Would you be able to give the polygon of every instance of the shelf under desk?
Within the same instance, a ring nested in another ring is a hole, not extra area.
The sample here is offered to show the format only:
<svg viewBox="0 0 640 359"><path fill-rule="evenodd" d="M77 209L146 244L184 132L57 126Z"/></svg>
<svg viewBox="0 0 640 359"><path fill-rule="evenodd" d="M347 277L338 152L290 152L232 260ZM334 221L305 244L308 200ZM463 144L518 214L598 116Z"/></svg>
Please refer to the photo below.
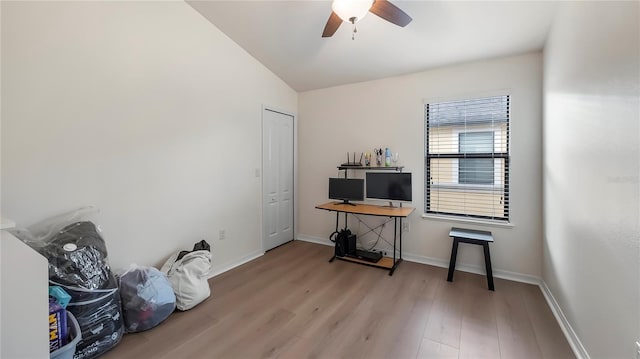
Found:
<svg viewBox="0 0 640 359"><path fill-rule="evenodd" d="M336 212L336 231L338 231L338 222L340 213L345 213L345 228L346 226L346 214L356 214L374 216L392 217L394 220L394 229L393 240L394 244L393 253L393 258L387 257L383 257L376 263L370 262L347 256L341 257L335 255L328 261L331 262L336 258L342 260L372 266L387 269L389 269L389 275L393 275L394 271L402 260L402 219L408 217L415 209L411 207L393 207L364 204L347 204L340 202L330 202L315 206L315 208L329 211ZM399 247L398 256L396 259L396 243L399 236ZM401 233L397 236L398 231Z"/></svg>
<svg viewBox="0 0 640 359"><path fill-rule="evenodd" d="M394 268L394 259L390 257L383 257L377 262L371 262L352 257L348 256L341 257L337 256L333 258L337 259L350 262L367 265L380 268L386 269L390 269Z"/></svg>

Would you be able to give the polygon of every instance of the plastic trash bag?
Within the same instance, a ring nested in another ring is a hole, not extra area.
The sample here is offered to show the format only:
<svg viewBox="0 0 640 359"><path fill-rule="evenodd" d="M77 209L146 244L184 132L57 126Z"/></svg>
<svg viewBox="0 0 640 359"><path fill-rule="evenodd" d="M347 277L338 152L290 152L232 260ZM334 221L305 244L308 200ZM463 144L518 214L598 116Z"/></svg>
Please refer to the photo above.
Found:
<svg viewBox="0 0 640 359"><path fill-rule="evenodd" d="M107 260L107 252L106 245L98 227L92 222L85 219L98 212L94 207L87 207L58 216L53 217L29 227L15 230L13 234L48 259L49 278L54 281L66 285L90 289L99 289L106 288L110 278L111 272Z"/></svg>
<svg viewBox="0 0 640 359"><path fill-rule="evenodd" d="M67 286L49 281L54 285L60 285L71 295L72 299L67 308L75 317L81 329L81 339L76 346L76 350L73 359L88 359L98 357L117 345L120 341L124 333L123 318L122 319L120 296L115 279L112 274L107 288L90 290L84 288Z"/></svg>
<svg viewBox="0 0 640 359"><path fill-rule="evenodd" d="M208 243L201 241L194 246L194 251L184 253L184 251L175 254L168 259L160 270L166 274L173 288L176 298L176 305L178 309L184 311L192 308L206 299L210 296L210 288L207 280L211 267L211 255Z"/></svg>
<svg viewBox="0 0 640 359"><path fill-rule="evenodd" d="M12 234L46 257L48 261L50 285L61 287L72 297L66 309L73 314L80 326L82 339L78 342L73 359L89 359L99 356L118 344L124 332L118 286L108 264L106 246L99 227L90 220L99 212L95 207L85 207L77 210L53 217L28 227L13 230Z"/></svg>
<svg viewBox="0 0 640 359"><path fill-rule="evenodd" d="M126 332L138 332L150 329L158 325L170 316L169 315L176 309L176 298L170 282L164 274L155 268L151 267L143 267L132 264L123 274L119 275L119 285Z"/></svg>
<svg viewBox="0 0 640 359"><path fill-rule="evenodd" d="M11 233L34 248L40 247L46 245L51 238L59 231L70 224L82 221L94 220L100 210L93 206L84 207L57 215L36 223L26 228L15 228L9 230Z"/></svg>

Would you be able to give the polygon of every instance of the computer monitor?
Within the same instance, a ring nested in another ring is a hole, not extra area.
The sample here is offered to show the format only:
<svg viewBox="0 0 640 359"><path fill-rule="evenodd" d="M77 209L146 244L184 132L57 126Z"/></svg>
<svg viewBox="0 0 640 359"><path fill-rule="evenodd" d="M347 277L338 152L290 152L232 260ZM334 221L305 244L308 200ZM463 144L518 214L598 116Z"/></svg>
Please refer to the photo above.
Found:
<svg viewBox="0 0 640 359"><path fill-rule="evenodd" d="M412 180L411 173L397 172L366 172L366 199L377 199L391 201L403 201L408 202L412 201Z"/></svg>
<svg viewBox="0 0 640 359"><path fill-rule="evenodd" d="M329 178L329 199L343 200L343 203L350 204L349 201L364 201L364 179Z"/></svg>

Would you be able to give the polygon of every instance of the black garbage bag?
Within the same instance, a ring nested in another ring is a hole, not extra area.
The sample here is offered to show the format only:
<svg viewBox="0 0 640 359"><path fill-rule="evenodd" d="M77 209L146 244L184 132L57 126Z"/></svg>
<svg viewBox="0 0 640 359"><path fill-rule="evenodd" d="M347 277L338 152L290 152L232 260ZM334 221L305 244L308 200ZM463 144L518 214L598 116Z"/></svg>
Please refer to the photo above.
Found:
<svg viewBox="0 0 640 359"><path fill-rule="evenodd" d="M105 243L93 222L83 221L70 224L55 234L47 244L39 250L49 261L49 278L54 281L66 285L89 289L104 289L110 281L111 272L107 260L107 252Z"/></svg>
<svg viewBox="0 0 640 359"><path fill-rule="evenodd" d="M99 228L91 220L99 211L94 207L84 207L79 209L46 219L27 228L19 228L12 232L17 237L47 258L50 283L61 287L72 297L66 309L74 315L81 329L82 338L77 344L73 359L90 359L99 356L118 344L124 332L119 291L116 280L110 269L107 259L107 248Z"/></svg>
<svg viewBox="0 0 640 359"><path fill-rule="evenodd" d="M117 282L108 265L106 245L96 225L90 221L79 221L68 225L56 232L43 246L38 249L49 261L49 273L50 283L60 286L71 296L71 300L67 308L75 317L81 329L82 339L77 343L74 359L87 359L94 358L104 353L119 343L124 331L120 297Z"/></svg>
<svg viewBox="0 0 640 359"><path fill-rule="evenodd" d="M115 278L111 274L107 284L108 288L91 290L78 287L73 287L51 281L51 285L59 285L71 296L71 300L66 309L75 316L81 329L82 338L77 344L73 359L87 359L94 358L103 354L119 343L124 333L123 318L122 319L120 297Z"/></svg>

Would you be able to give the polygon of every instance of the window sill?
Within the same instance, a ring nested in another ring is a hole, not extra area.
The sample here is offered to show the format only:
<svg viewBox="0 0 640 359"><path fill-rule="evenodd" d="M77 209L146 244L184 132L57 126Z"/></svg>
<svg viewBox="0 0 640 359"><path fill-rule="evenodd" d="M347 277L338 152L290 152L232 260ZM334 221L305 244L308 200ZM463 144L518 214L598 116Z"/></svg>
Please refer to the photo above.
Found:
<svg viewBox="0 0 640 359"><path fill-rule="evenodd" d="M512 223L487 220L477 219L464 218L455 216L439 215L429 214L422 214L422 219L437 220L451 222L465 223L484 226L505 228L510 229L516 226Z"/></svg>

